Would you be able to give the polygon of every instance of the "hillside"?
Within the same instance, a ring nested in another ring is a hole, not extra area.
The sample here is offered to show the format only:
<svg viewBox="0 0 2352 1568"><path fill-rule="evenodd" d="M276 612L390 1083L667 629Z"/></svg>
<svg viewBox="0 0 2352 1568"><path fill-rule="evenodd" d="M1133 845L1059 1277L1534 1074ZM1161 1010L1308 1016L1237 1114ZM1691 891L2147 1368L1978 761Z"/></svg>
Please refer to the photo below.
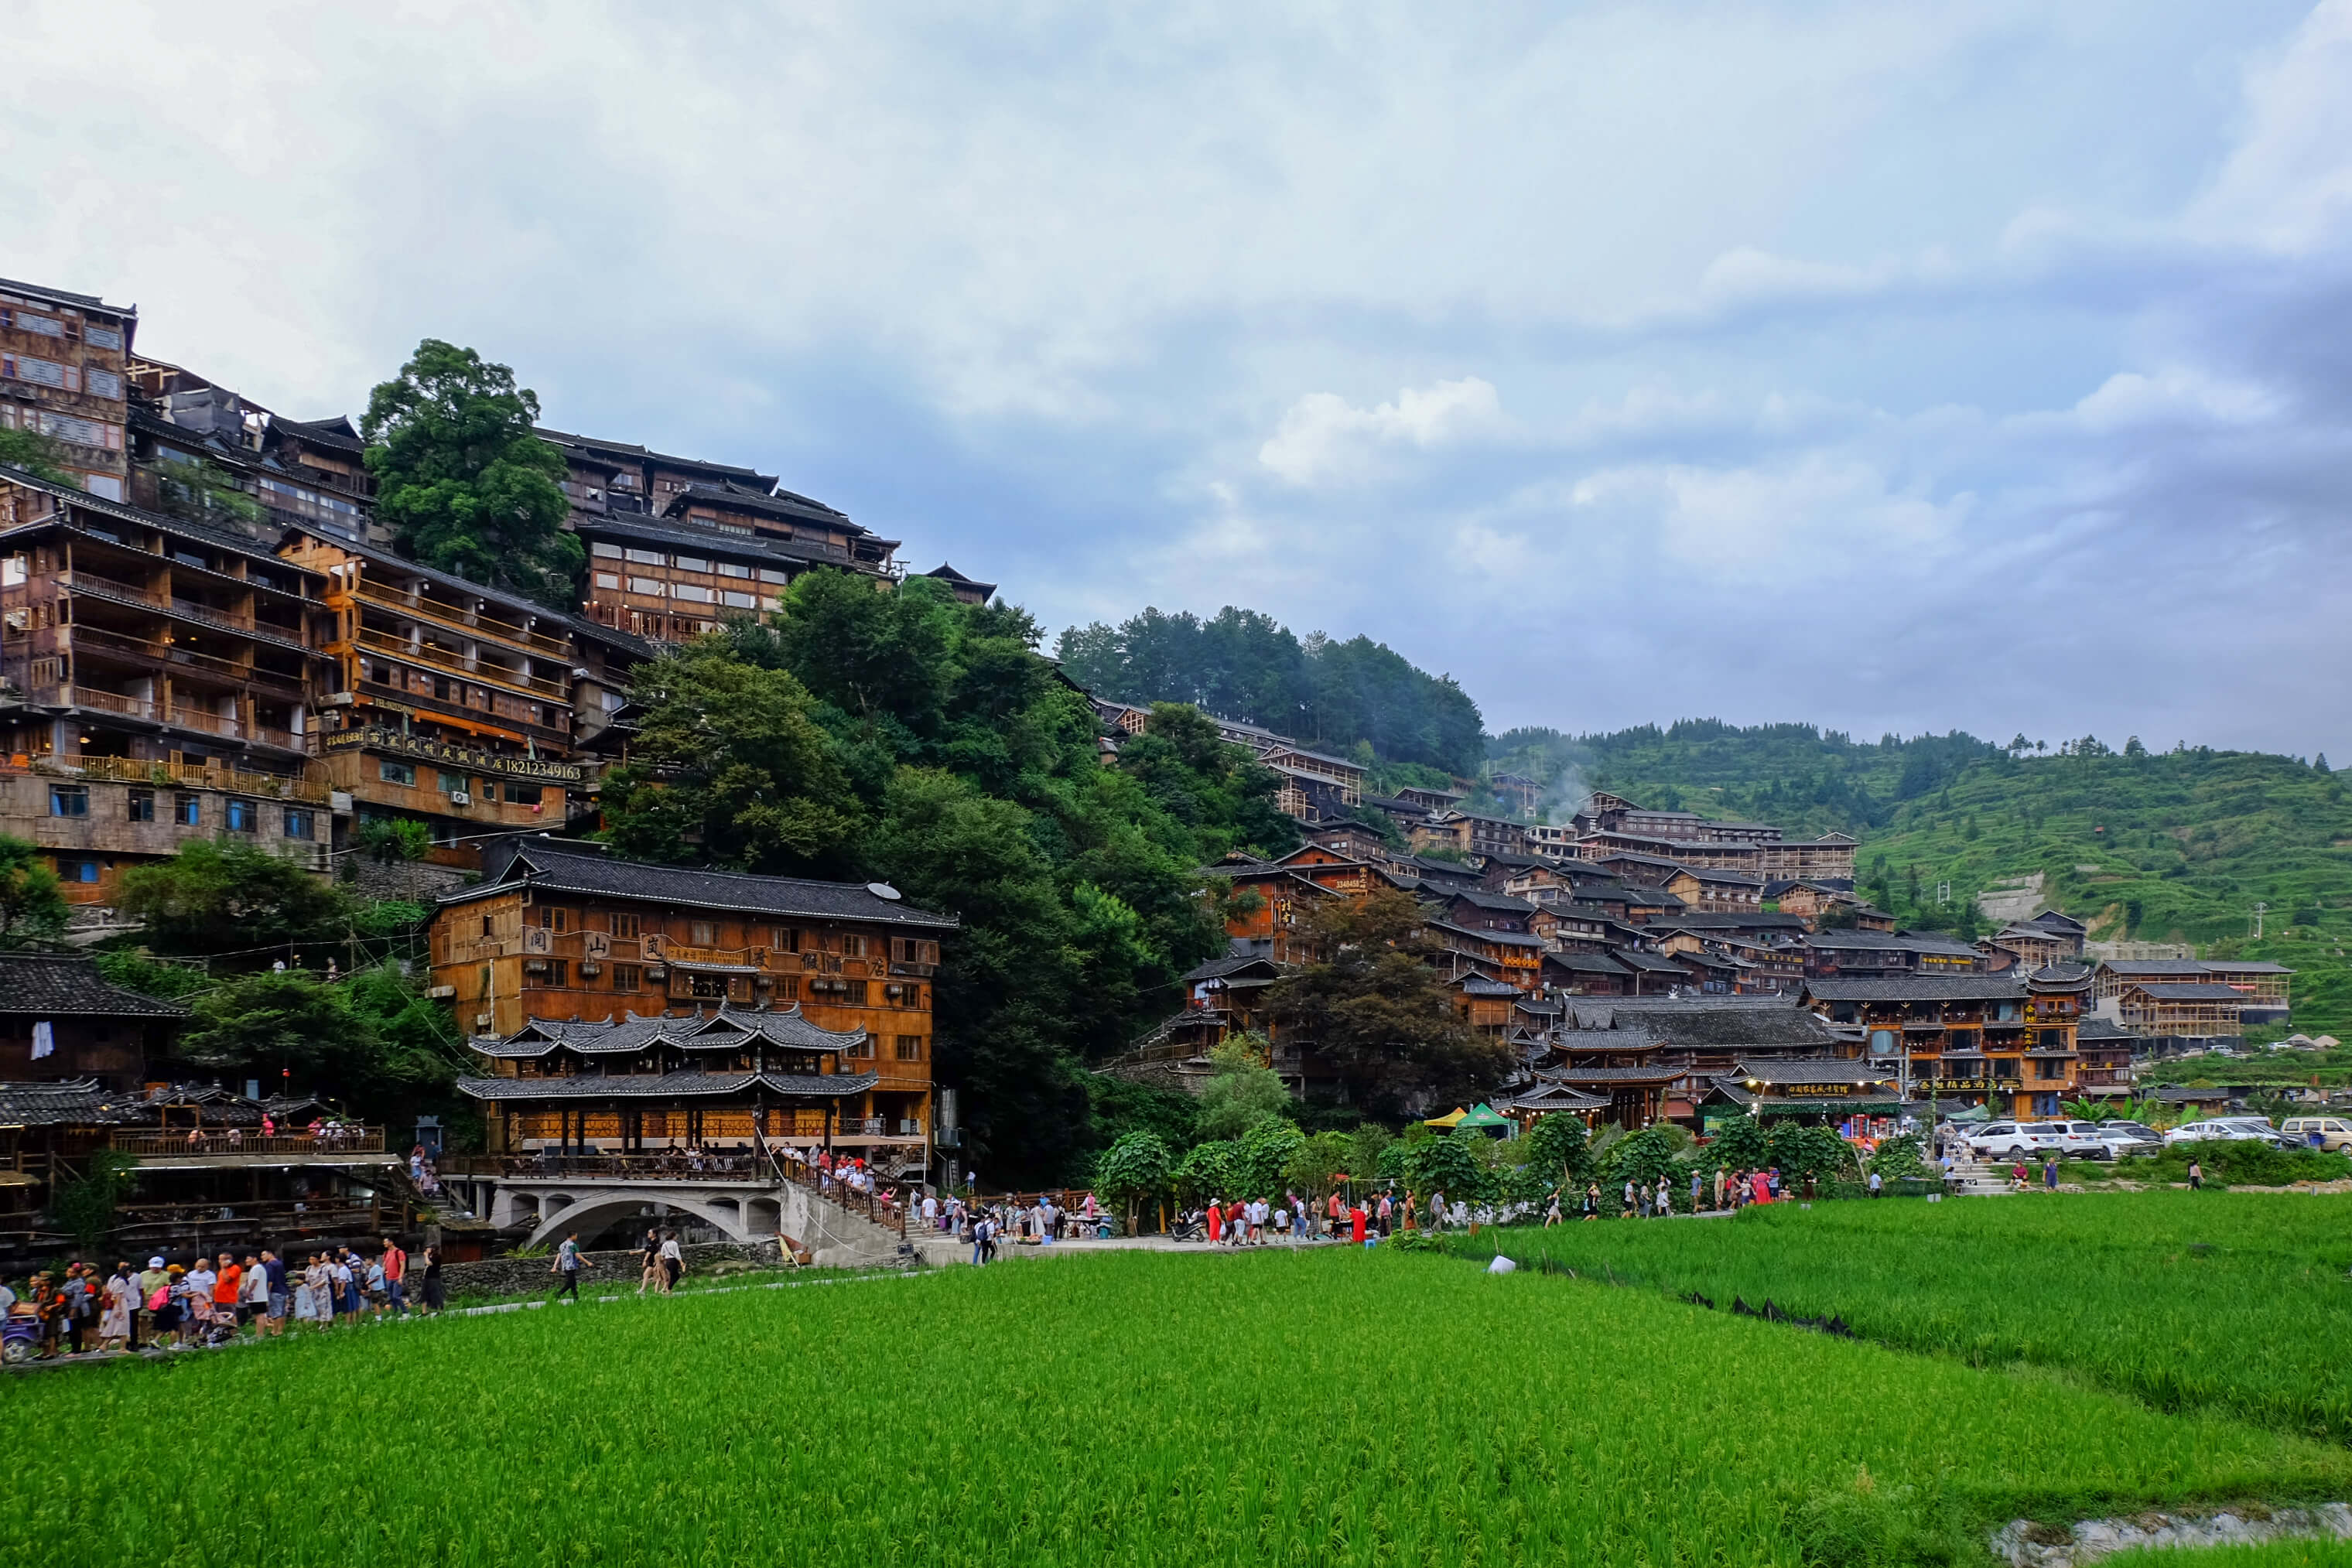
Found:
<svg viewBox="0 0 2352 1568"><path fill-rule="evenodd" d="M1211 714L1257 725L1327 751L1352 755L1361 762L1418 765L1460 773L1475 771L1482 755L1483 721L1475 703L1449 677L1430 675L1388 647L1360 635L1341 643L1317 632L1303 639L1264 614L1228 607L1211 620L1148 609L1116 626L1098 622L1064 631L1055 650L1066 674L1099 698L1136 704L1166 701L1190 703Z"/></svg>

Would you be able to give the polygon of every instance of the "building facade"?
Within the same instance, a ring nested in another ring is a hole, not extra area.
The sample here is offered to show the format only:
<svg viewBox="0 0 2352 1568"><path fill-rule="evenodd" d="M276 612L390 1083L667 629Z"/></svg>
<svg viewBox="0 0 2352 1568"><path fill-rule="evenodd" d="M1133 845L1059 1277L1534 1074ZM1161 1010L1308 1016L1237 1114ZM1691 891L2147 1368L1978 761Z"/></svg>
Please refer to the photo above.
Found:
<svg viewBox="0 0 2352 1568"><path fill-rule="evenodd" d="M98 298L0 278L0 428L32 430L57 444L65 467L83 492L118 503L129 498L126 427L130 410L128 368L138 320L135 308L111 307Z"/></svg>

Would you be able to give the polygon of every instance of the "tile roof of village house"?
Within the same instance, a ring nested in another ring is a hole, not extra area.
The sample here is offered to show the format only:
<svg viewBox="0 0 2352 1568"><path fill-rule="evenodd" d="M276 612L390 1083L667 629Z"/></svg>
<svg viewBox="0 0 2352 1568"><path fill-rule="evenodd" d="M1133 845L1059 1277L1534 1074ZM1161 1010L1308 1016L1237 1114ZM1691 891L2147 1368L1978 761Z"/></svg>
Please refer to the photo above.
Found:
<svg viewBox="0 0 2352 1568"><path fill-rule="evenodd" d="M1991 975L1914 975L1865 978L1829 978L1807 980L1804 989L1808 995L1823 1001L1951 1001L2022 999L2026 993L2021 980L2009 974Z"/></svg>
<svg viewBox="0 0 2352 1568"><path fill-rule="evenodd" d="M2294 974L2294 970L2273 962L2243 960L2127 960L2102 959L2098 967L2120 977L2206 975L2217 972L2273 974Z"/></svg>
<svg viewBox="0 0 2352 1568"><path fill-rule="evenodd" d="M815 500L789 492L766 492L738 485L709 485L696 483L674 493L664 508L664 516L673 516L698 504L754 512L788 521L810 520L845 530L855 536L867 536L871 532L838 510Z"/></svg>
<svg viewBox="0 0 2352 1568"><path fill-rule="evenodd" d="M710 473L749 479L772 491L780 482L779 476L762 475L749 467L655 452L641 444L615 442L561 432L544 427L535 427L534 434L553 444L575 447L587 452L617 454L631 460L656 464L678 469L699 469Z"/></svg>
<svg viewBox="0 0 2352 1568"><path fill-rule="evenodd" d="M483 850L484 883L443 895L440 904L453 905L523 888L726 910L941 930L955 930L958 919L880 896L867 884L815 881L711 869L671 866L618 859L596 852L602 847L538 836L520 835L490 842Z"/></svg>
<svg viewBox="0 0 2352 1568"><path fill-rule="evenodd" d="M1475 888L1466 888L1450 892L1444 895L1448 903L1458 901L1466 903L1478 909L1520 915L1532 915L1538 911L1538 905L1512 895L1493 893Z"/></svg>
<svg viewBox="0 0 2352 1568"><path fill-rule="evenodd" d="M79 954L0 953L0 1014L51 1016L184 1018L188 1010L178 1004L120 988L103 978L91 957Z"/></svg>
<svg viewBox="0 0 2352 1568"><path fill-rule="evenodd" d="M2183 983L2157 985L2135 985L2128 988L2154 1001L2183 1002L2188 1001L2246 1001L2252 999L2246 992L2224 984Z"/></svg>
<svg viewBox="0 0 2352 1568"><path fill-rule="evenodd" d="M1751 1079L1764 1084L1812 1082L1874 1083L1887 1081L1887 1073L1861 1060L1847 1058L1774 1058L1738 1061L1733 1077L1744 1082Z"/></svg>
<svg viewBox="0 0 2352 1568"><path fill-rule="evenodd" d="M101 497L75 486L59 485L21 469L0 463L0 478L85 510L235 552L248 560L264 563L296 576L323 581L323 574L282 559L269 546L243 532L171 516ZM66 522L62 510L40 517L20 522L8 528L9 533Z"/></svg>
<svg viewBox="0 0 2352 1568"><path fill-rule="evenodd" d="M1465 927L1441 920L1430 919L1423 923L1426 928L1506 946L1543 948L1545 945L1540 938L1526 934Z"/></svg>
<svg viewBox="0 0 2352 1568"><path fill-rule="evenodd" d="M488 1057L509 1059L536 1058L564 1048L586 1054L633 1055L664 1044L688 1050L741 1050L755 1039L785 1050L840 1053L867 1039L865 1030L828 1030L806 1019L797 1003L786 1009L773 1011L740 1009L723 1002L714 1014L639 1015L625 1010L618 1020L532 1019L506 1038L480 1037L469 1042L472 1049Z"/></svg>
<svg viewBox="0 0 2352 1568"><path fill-rule="evenodd" d="M879 1081L874 1073L812 1075L751 1071L712 1072L686 1069L657 1074L593 1074L550 1078L460 1077L454 1086L467 1097L487 1102L538 1100L662 1097L735 1094L756 1086L783 1095L844 1097L862 1092Z"/></svg>

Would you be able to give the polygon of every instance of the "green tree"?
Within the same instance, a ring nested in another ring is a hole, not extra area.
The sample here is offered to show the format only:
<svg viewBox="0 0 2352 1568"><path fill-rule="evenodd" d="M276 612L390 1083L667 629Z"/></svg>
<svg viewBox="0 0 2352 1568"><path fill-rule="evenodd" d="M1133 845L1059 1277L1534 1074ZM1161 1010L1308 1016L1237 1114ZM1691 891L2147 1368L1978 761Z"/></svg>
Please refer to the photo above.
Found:
<svg viewBox="0 0 2352 1568"><path fill-rule="evenodd" d="M1442 977L1427 960L1433 952L1419 905L1404 893L1383 890L1360 900L1330 899L1314 905L1299 923L1298 933L1321 956L1268 988L1268 1007L1342 1074L1360 1103L1379 1111L1398 1112L1408 1103L1478 1097L1501 1082L1512 1061L1505 1041L1475 1033L1458 1019Z"/></svg>
<svg viewBox="0 0 2352 1568"><path fill-rule="evenodd" d="M50 438L33 430L12 427L0 427L0 464L21 470L50 483L80 488L79 476L66 468L63 448Z"/></svg>
<svg viewBox="0 0 2352 1568"><path fill-rule="evenodd" d="M1752 1171L1769 1164L1771 1150L1761 1121L1751 1114L1728 1118L1717 1124L1715 1135L1703 1153L1702 1163L1709 1168L1720 1167L1727 1172Z"/></svg>
<svg viewBox="0 0 2352 1568"><path fill-rule="evenodd" d="M1271 1197L1278 1193L1288 1165L1307 1145L1307 1138L1295 1122L1276 1113L1259 1117L1238 1139L1239 1176L1244 1183L1245 1197Z"/></svg>
<svg viewBox="0 0 2352 1568"><path fill-rule="evenodd" d="M240 976L196 997L177 1050L187 1061L230 1075L260 1077L377 1114L446 1090L456 1076L456 1065L436 1041L428 1018L402 1012L387 1021L373 998L356 1003L348 985L331 985L303 970Z"/></svg>
<svg viewBox="0 0 2352 1568"><path fill-rule="evenodd" d="M46 854L34 842L0 833L0 948L14 948L59 936L68 925L70 911Z"/></svg>
<svg viewBox="0 0 2352 1568"><path fill-rule="evenodd" d="M1106 1200L1125 1210L1129 1235L1136 1231L1138 1206L1168 1191L1174 1169L1168 1148L1152 1132L1138 1131L1125 1134L1100 1155L1097 1161L1093 1186Z"/></svg>
<svg viewBox="0 0 2352 1568"><path fill-rule="evenodd" d="M1171 1179L1181 1199L1190 1205L1220 1199L1229 1199L1237 1194L1240 1186L1238 1148L1231 1141L1209 1140L1194 1145L1177 1166Z"/></svg>
<svg viewBox="0 0 2352 1568"><path fill-rule="evenodd" d="M191 462L163 462L152 467L160 507L164 513L195 522L251 524L259 521L264 512L260 503L240 487L232 474L207 459Z"/></svg>
<svg viewBox="0 0 2352 1568"><path fill-rule="evenodd" d="M368 444L364 461L379 485L375 515L394 528L397 549L413 559L482 583L514 590L560 611L574 608L584 552L578 538L562 528L570 507L562 486L568 468L560 452L534 434L540 410L535 392L517 387L511 369L486 361L474 350L427 338L394 379L374 387L360 427Z"/></svg>
<svg viewBox="0 0 2352 1568"><path fill-rule="evenodd" d="M83 1256L94 1256L117 1224L119 1205L135 1184L136 1157L117 1151L100 1148L86 1155L81 1175L58 1186L49 1203L50 1216L75 1239Z"/></svg>
<svg viewBox="0 0 2352 1568"><path fill-rule="evenodd" d="M1203 1138L1235 1140L1263 1119L1288 1110L1292 1097L1280 1078L1265 1064L1265 1041L1255 1034L1233 1037L1212 1049L1213 1077L1201 1092L1198 1128Z"/></svg>
<svg viewBox="0 0 2352 1568"><path fill-rule="evenodd" d="M1282 1168L1280 1186L1307 1198L1311 1207L1334 1190L1334 1176L1343 1173L1360 1181L1370 1178L1376 1168L1377 1155L1373 1162L1359 1162L1360 1144L1356 1137L1339 1132L1325 1132L1303 1138Z"/></svg>
<svg viewBox="0 0 2352 1568"><path fill-rule="evenodd" d="M356 837L358 849L378 864L423 862L431 848L431 829L426 822L412 819L372 818L361 822Z"/></svg>
<svg viewBox="0 0 2352 1568"><path fill-rule="evenodd" d="M237 954L305 939L341 935L353 909L347 894L315 877L298 861L250 844L194 840L184 842L173 860L133 868L124 874L117 906L146 925L150 945L159 951L178 954Z"/></svg>
<svg viewBox="0 0 2352 1568"><path fill-rule="evenodd" d="M604 835L625 855L664 862L698 861L743 871L807 875L846 874L852 868L851 843L866 820L829 737L814 720L809 695L793 674L733 658L724 643L706 639L666 654L636 671L632 690L646 713L627 761L605 774Z"/></svg>
<svg viewBox="0 0 2352 1568"><path fill-rule="evenodd" d="M1485 1196L1488 1176L1471 1143L1482 1135L1475 1132L1439 1136L1411 1145L1405 1159L1411 1189L1426 1203L1433 1194L1444 1193L1448 1202L1475 1200Z"/></svg>
<svg viewBox="0 0 2352 1568"><path fill-rule="evenodd" d="M1564 1183L1579 1188L1590 1179L1591 1166L1588 1131L1583 1123L1571 1115L1557 1113L1538 1119L1524 1145L1528 1166L1547 1176L1546 1192Z"/></svg>

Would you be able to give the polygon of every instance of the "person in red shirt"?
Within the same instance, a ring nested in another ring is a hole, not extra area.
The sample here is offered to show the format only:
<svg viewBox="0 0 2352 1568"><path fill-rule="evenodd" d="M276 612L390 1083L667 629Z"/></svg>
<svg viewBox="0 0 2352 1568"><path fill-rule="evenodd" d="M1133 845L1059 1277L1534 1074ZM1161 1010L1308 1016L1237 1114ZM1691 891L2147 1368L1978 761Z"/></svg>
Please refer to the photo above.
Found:
<svg viewBox="0 0 2352 1568"><path fill-rule="evenodd" d="M1209 1241L1213 1245L1221 1239L1223 1222L1223 1205L1221 1201L1213 1201L1207 1209L1206 1219Z"/></svg>
<svg viewBox="0 0 2352 1568"><path fill-rule="evenodd" d="M387 1303L394 1315L404 1317L407 1311L404 1297L404 1281L407 1256L392 1237L384 1237L382 1261L386 1285Z"/></svg>
<svg viewBox="0 0 2352 1568"><path fill-rule="evenodd" d="M1367 1214L1360 1203L1352 1203L1348 1209L1351 1241L1360 1246L1366 1240Z"/></svg>

